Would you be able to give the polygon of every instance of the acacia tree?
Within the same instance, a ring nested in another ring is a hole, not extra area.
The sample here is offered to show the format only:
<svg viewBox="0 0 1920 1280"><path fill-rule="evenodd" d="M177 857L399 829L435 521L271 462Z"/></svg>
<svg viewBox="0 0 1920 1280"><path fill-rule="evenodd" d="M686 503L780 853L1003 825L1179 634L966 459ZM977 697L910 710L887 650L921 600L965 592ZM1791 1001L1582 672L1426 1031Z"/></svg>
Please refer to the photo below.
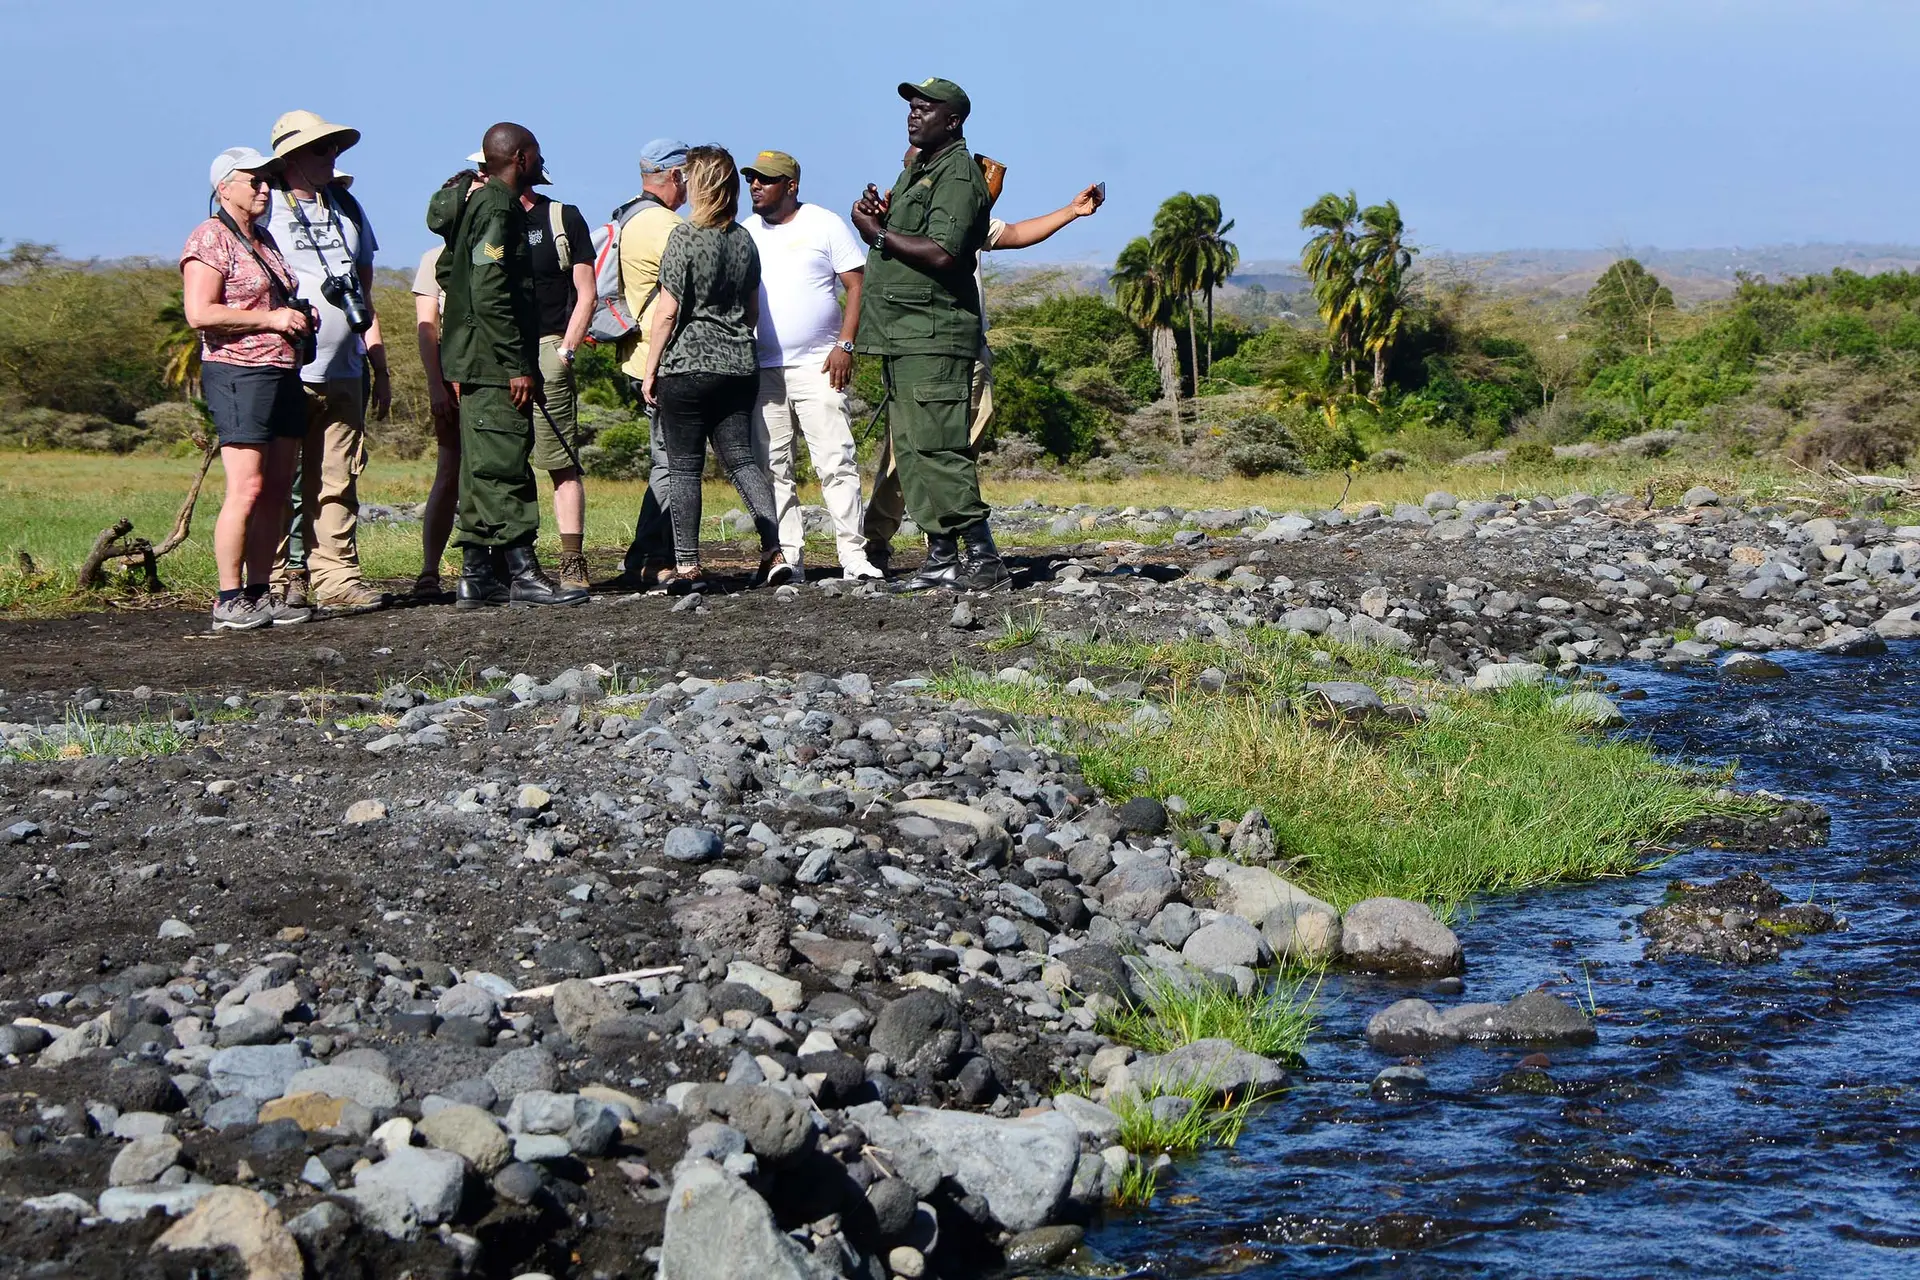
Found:
<svg viewBox="0 0 1920 1280"><path fill-rule="evenodd" d="M1657 339L1656 325L1661 316L1676 310L1672 291L1644 268L1635 258L1618 259L1603 272L1587 295L1582 315L1595 332L1595 346L1612 360L1637 345L1650 357Z"/></svg>
<svg viewBox="0 0 1920 1280"><path fill-rule="evenodd" d="M1372 382L1368 398L1377 404L1385 390L1386 362L1398 338L1406 310L1406 277L1415 250L1404 244L1404 223L1396 204L1392 201L1365 208L1360 215L1360 224L1364 229L1355 243L1355 266L1359 312L1359 327L1363 348L1372 358Z"/></svg>
<svg viewBox="0 0 1920 1280"><path fill-rule="evenodd" d="M1119 309L1136 325L1150 331L1151 353L1164 397L1169 404L1176 440L1181 436L1179 412L1180 378L1172 328L1175 291L1169 287L1162 266L1150 239L1138 236L1122 250L1109 277Z"/></svg>
<svg viewBox="0 0 1920 1280"><path fill-rule="evenodd" d="M1360 295L1357 277L1357 222L1361 213L1355 194L1351 190L1343 197L1330 191L1302 211L1301 228L1314 232L1302 250L1301 265L1312 284L1316 303L1327 328L1331 353L1343 372L1346 388L1351 389L1355 380L1354 353L1359 344Z"/></svg>

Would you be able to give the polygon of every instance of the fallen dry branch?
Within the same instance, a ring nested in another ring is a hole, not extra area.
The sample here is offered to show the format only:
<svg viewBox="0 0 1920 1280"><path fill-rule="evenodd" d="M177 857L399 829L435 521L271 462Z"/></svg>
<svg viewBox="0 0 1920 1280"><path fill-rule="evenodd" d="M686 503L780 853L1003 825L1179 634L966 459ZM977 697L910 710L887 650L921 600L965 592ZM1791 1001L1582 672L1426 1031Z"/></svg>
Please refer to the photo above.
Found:
<svg viewBox="0 0 1920 1280"><path fill-rule="evenodd" d="M219 451L217 443L196 438L203 448L201 463L177 514L170 534L157 547L143 538L130 537L133 522L123 517L99 535L79 570L76 590L84 592L102 586L102 566L110 559L117 559L122 569L130 573L138 571L144 574L143 590L151 594L160 594L164 589L157 572L157 560L180 546L190 535L192 517L211 466Z"/></svg>

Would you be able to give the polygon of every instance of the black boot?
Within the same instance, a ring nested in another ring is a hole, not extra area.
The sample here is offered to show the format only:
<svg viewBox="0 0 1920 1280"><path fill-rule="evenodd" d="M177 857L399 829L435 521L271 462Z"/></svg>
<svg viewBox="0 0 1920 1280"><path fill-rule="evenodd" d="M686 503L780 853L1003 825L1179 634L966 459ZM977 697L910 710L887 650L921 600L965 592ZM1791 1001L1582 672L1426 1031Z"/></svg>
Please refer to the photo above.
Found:
<svg viewBox="0 0 1920 1280"><path fill-rule="evenodd" d="M509 599L509 587L500 577L495 560L498 549L466 545L462 549L463 568L456 590L455 608L466 609L505 604Z"/></svg>
<svg viewBox="0 0 1920 1280"><path fill-rule="evenodd" d="M986 591L1005 588L1011 585L1011 575L998 553L987 520L982 520L962 531L964 548L956 585L961 590Z"/></svg>
<svg viewBox="0 0 1920 1280"><path fill-rule="evenodd" d="M562 587L546 576L541 569L534 547L529 543L504 549L504 560L510 580L510 597L513 602L541 605L564 605L580 603L588 598L588 592L582 589Z"/></svg>
<svg viewBox="0 0 1920 1280"><path fill-rule="evenodd" d="M929 534L927 540L927 557L920 569L910 577L899 582L893 589L899 592L907 592L956 587L960 569L958 540L952 535Z"/></svg>

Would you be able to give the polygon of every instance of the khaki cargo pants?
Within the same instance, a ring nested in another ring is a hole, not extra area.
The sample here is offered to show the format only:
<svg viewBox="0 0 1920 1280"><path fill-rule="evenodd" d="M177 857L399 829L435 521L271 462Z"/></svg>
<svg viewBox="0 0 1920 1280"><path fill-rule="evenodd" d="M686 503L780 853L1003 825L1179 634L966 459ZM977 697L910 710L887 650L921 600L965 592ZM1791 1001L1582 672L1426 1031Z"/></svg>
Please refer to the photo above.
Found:
<svg viewBox="0 0 1920 1280"><path fill-rule="evenodd" d="M309 571L312 597L318 602L365 585L357 550L357 478L366 465L364 384L360 378L304 384L308 425L294 479L288 530L277 551L272 582L277 590L285 590L289 570L303 568Z"/></svg>

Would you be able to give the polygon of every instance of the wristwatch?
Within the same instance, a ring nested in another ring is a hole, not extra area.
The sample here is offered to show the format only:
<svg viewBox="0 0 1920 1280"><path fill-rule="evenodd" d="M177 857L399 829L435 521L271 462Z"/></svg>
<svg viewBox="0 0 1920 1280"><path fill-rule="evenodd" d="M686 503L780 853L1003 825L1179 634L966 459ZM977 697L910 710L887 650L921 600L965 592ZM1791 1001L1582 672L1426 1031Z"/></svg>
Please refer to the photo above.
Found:
<svg viewBox="0 0 1920 1280"><path fill-rule="evenodd" d="M887 230L883 227L878 232L872 246L877 251L884 255Z"/></svg>
<svg viewBox="0 0 1920 1280"><path fill-rule="evenodd" d="M561 346L557 351L562 362L571 365L574 361L576 348Z"/></svg>
<svg viewBox="0 0 1920 1280"><path fill-rule="evenodd" d="M837 348L850 355L855 354L855 342L848 340L841 340L834 344Z"/></svg>

